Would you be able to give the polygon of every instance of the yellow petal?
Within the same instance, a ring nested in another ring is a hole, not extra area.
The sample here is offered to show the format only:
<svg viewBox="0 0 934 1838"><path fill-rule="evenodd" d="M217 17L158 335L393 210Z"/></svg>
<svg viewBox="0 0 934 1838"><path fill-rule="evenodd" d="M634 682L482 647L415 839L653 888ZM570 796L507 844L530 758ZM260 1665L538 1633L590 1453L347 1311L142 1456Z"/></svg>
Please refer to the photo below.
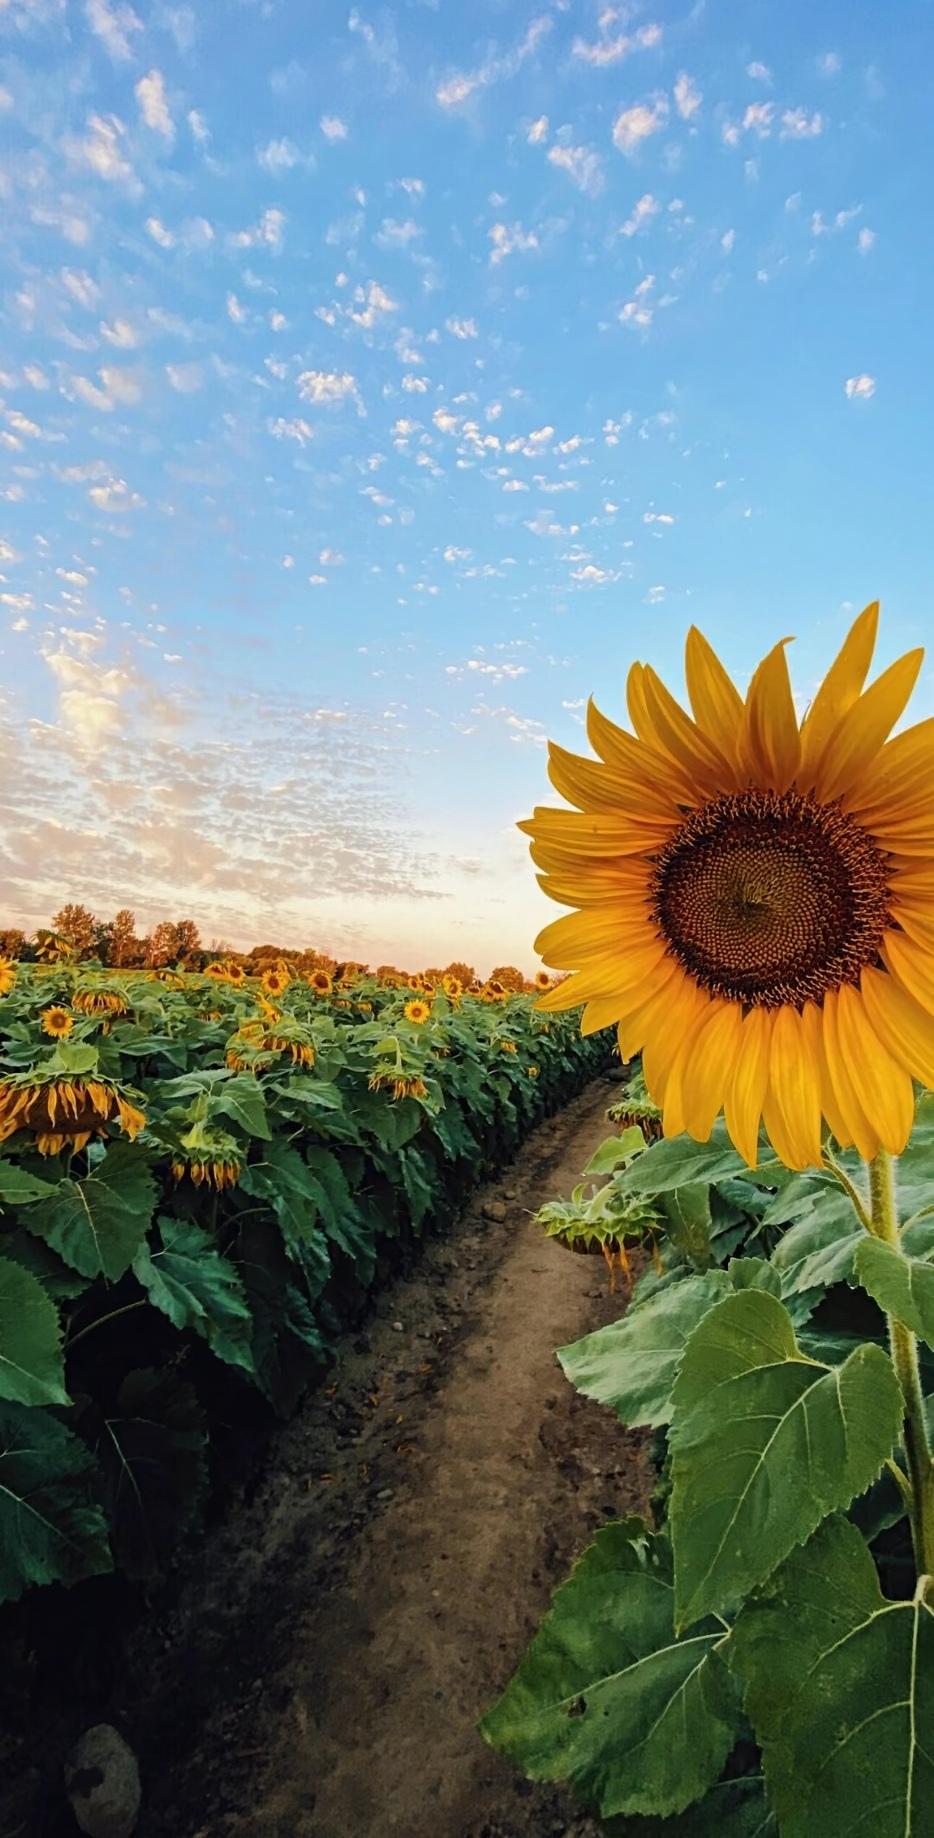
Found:
<svg viewBox="0 0 934 1838"><path fill-rule="evenodd" d="M797 1170L821 1164L820 1069L806 1050L806 1038L801 1016L791 1006L783 1005L775 1013L770 1051L769 1085L763 1108L766 1129L777 1154L786 1165Z"/></svg>
<svg viewBox="0 0 934 1838"><path fill-rule="evenodd" d="M697 1141L708 1141L716 1117L723 1107L725 1095L731 1081L742 1030L742 1009L738 1003L726 1001L712 1004L713 1010L694 1040L681 1077L686 1130Z"/></svg>
<svg viewBox="0 0 934 1838"><path fill-rule="evenodd" d="M855 988L845 984L838 992L838 1033L841 1046L870 1096L872 1121L883 1147L894 1155L900 1154L906 1145L914 1119L914 1096L910 1076L888 1053L872 1026L861 993Z"/></svg>
<svg viewBox="0 0 934 1838"><path fill-rule="evenodd" d="M678 1015L672 1016L667 1040L659 1027L653 1041L648 1042L643 1055L643 1071L647 1088L653 1101L663 1109L663 1131L667 1138L683 1133L687 1127L684 1078L689 1068L697 1037L712 1017L715 1002L706 993L695 988L690 999L679 1006Z"/></svg>
<svg viewBox="0 0 934 1838"><path fill-rule="evenodd" d="M594 750L604 762L638 782L657 786L677 801L692 790L687 776L672 760L645 744L643 739L629 734L604 716L591 698L588 704L586 721L588 738Z"/></svg>
<svg viewBox="0 0 934 1838"><path fill-rule="evenodd" d="M790 641L786 639L773 647L754 672L746 699L741 746L741 755L746 772L758 784L767 786L778 792L786 791L796 776L800 760L800 740L784 646Z"/></svg>
<svg viewBox="0 0 934 1838"><path fill-rule="evenodd" d="M737 750L743 719L743 702L739 693L723 665L702 633L693 625L686 640L685 669L688 693L696 723L723 755L735 765L738 757Z"/></svg>
<svg viewBox="0 0 934 1838"><path fill-rule="evenodd" d="M839 723L815 775L815 787L820 797L827 800L843 795L873 766L889 732L903 713L914 688L924 655L923 650L915 649L896 661L874 681Z"/></svg>
<svg viewBox="0 0 934 1838"><path fill-rule="evenodd" d="M634 854L661 845L670 836L671 822L602 812L582 812L538 806L530 819L520 821L517 826L524 833L531 836L539 847L547 850L558 858L580 856L587 862L594 858Z"/></svg>
<svg viewBox="0 0 934 1838"><path fill-rule="evenodd" d="M893 1058L915 1078L930 1088L934 1088L934 1019L889 975L868 967L862 974L860 985L868 1014L876 1033Z"/></svg>
<svg viewBox="0 0 934 1838"><path fill-rule="evenodd" d="M642 684L647 715L659 746L683 766L693 783L713 789L730 789L736 784L736 773L721 750L702 731L682 708L650 666L644 666Z"/></svg>
<svg viewBox="0 0 934 1838"><path fill-rule="evenodd" d="M874 761L872 772L852 787L845 799L845 807L855 813L870 812L889 815L897 819L907 798L925 801L934 793L934 717L930 717L908 728L887 741Z"/></svg>
<svg viewBox="0 0 934 1838"><path fill-rule="evenodd" d="M810 787L825 750L841 719L858 699L870 667L877 633L879 605L875 602L868 605L853 624L836 659L829 669L801 725L801 757L799 783L802 789Z"/></svg>
<svg viewBox="0 0 934 1838"><path fill-rule="evenodd" d="M918 1004L930 1014L934 1015L934 957L925 949L895 930L890 930L884 936L880 953L883 961L897 982L903 986Z"/></svg>
<svg viewBox="0 0 934 1838"><path fill-rule="evenodd" d="M852 1142L865 1160L870 1160L879 1150L879 1138L863 1104L863 1088L857 1088L846 1052L840 1037L838 1015L838 991L832 989L825 997L823 1007L823 1038L826 1069L837 1111L848 1141ZM871 1110L871 1093L866 1093L866 1104Z"/></svg>
<svg viewBox="0 0 934 1838"><path fill-rule="evenodd" d="M657 1026L665 1027L682 995L682 990L687 981L679 963L673 957L663 959L644 992L630 991L626 1007L621 1013L617 1033L621 1057L626 1061L642 1051L647 1041L653 1037Z"/></svg>
<svg viewBox="0 0 934 1838"><path fill-rule="evenodd" d="M760 1006L750 1010L743 1022L731 1078L728 1082L724 1106L725 1123L731 1140L751 1168L757 1164L759 1124L768 1084L770 1047L774 1013Z"/></svg>
<svg viewBox="0 0 934 1838"><path fill-rule="evenodd" d="M550 923L535 939L534 949L551 968L574 969L591 966L609 953L624 953L653 941L658 936L646 912L628 912L617 904L611 914L594 917L594 909L564 916Z"/></svg>
<svg viewBox="0 0 934 1838"><path fill-rule="evenodd" d="M579 809L613 812L622 817L631 812L675 821L678 813L674 800L650 782L625 775L604 764L577 756L554 743L549 742L549 777L560 794Z"/></svg>
<svg viewBox="0 0 934 1838"><path fill-rule="evenodd" d="M849 1127L840 1110L829 1071L825 1041L825 1028L823 1012L810 1002L803 1012L804 1021L813 1023L807 1029L811 1050L820 1070L821 1108L835 1142L842 1148L851 1147L853 1142Z"/></svg>
<svg viewBox="0 0 934 1838"><path fill-rule="evenodd" d="M541 873L536 877L544 892L557 903L585 908L604 904L609 897L618 898L622 904L634 901L645 903L652 867L645 861L631 857L617 863L602 863L599 875L589 874L583 881L579 872L565 869L555 873ZM529 852L537 861L537 852L533 847Z"/></svg>

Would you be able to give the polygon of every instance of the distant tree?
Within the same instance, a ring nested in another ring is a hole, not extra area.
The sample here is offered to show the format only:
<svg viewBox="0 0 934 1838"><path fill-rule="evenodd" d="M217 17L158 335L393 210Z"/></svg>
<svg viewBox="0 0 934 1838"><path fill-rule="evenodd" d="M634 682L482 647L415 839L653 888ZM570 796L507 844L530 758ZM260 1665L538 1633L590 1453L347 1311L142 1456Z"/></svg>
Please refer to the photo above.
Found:
<svg viewBox="0 0 934 1838"><path fill-rule="evenodd" d="M0 957L11 959L18 959L22 955L25 945L25 933L17 928L0 929Z"/></svg>
<svg viewBox="0 0 934 1838"><path fill-rule="evenodd" d="M184 919L175 922L175 952L176 960L182 959L187 960L201 953L202 948L199 930L195 922L190 919Z"/></svg>
<svg viewBox="0 0 934 1838"><path fill-rule="evenodd" d="M477 980L476 968L460 960L455 960L446 967L444 974L458 978L466 988Z"/></svg>
<svg viewBox="0 0 934 1838"><path fill-rule="evenodd" d="M156 969L175 962L176 928L171 921L162 921L154 928L149 940L148 963Z"/></svg>
<svg viewBox="0 0 934 1838"><path fill-rule="evenodd" d="M140 941L137 937L135 916L131 910L125 908L118 910L110 924L109 964L122 969L142 962Z"/></svg>
<svg viewBox="0 0 934 1838"><path fill-rule="evenodd" d="M514 966L507 965L495 968L491 973L491 980L497 980L506 990L516 993L523 991L526 985L526 980L522 972Z"/></svg>
<svg viewBox="0 0 934 1838"><path fill-rule="evenodd" d="M95 946L95 917L84 905L68 902L52 919L52 930L66 941L76 956L89 955Z"/></svg>

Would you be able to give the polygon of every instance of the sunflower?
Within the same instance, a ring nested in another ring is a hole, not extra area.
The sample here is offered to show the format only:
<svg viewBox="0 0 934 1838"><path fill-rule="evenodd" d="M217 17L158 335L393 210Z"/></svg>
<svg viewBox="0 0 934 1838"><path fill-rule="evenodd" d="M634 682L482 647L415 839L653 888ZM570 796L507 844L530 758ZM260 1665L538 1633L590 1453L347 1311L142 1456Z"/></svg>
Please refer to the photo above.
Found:
<svg viewBox="0 0 934 1838"><path fill-rule="evenodd" d="M223 966L226 976L226 980L233 986L241 986L246 980L246 974L242 966L233 962L228 962Z"/></svg>
<svg viewBox="0 0 934 1838"><path fill-rule="evenodd" d="M422 999L416 998L405 1004L404 1011L405 1018L416 1025L422 1025L429 1020L431 1012L430 1004Z"/></svg>
<svg viewBox="0 0 934 1838"><path fill-rule="evenodd" d="M497 979L489 979L480 991L481 999L490 1003L505 1003L508 998L508 993L502 984Z"/></svg>
<svg viewBox="0 0 934 1838"><path fill-rule="evenodd" d="M464 994L464 987L460 978L452 974L446 974L442 979L442 988L444 993L452 1003L458 1003Z"/></svg>
<svg viewBox="0 0 934 1838"><path fill-rule="evenodd" d="M171 1162L171 1169L174 1180L179 1184L187 1175L197 1187L204 1184L220 1192L223 1188L235 1186L239 1179L241 1166L237 1157L203 1159L199 1158L188 1159L177 1156Z"/></svg>
<svg viewBox="0 0 934 1838"><path fill-rule="evenodd" d="M531 1064L526 1067L527 1076L531 1079L536 1080L539 1076L539 1066Z"/></svg>
<svg viewBox="0 0 934 1838"><path fill-rule="evenodd" d="M517 1044L515 1041L503 1038L499 1042L499 1046L501 1051L508 1054L516 1054L518 1050Z"/></svg>
<svg viewBox="0 0 934 1838"><path fill-rule="evenodd" d="M264 973L261 979L261 985L266 994L272 996L281 996L289 986L290 978L285 970L273 969Z"/></svg>
<svg viewBox="0 0 934 1838"><path fill-rule="evenodd" d="M400 1100L406 1097L424 1098L428 1096L428 1088L423 1079L417 1076L399 1074L393 1071L377 1070L368 1078L368 1088L375 1091L391 1087L394 1100Z"/></svg>
<svg viewBox="0 0 934 1838"><path fill-rule="evenodd" d="M73 1018L64 1007L53 1005L41 1012L41 1023L43 1032L53 1038L62 1038L66 1036L72 1031L74 1024Z"/></svg>
<svg viewBox="0 0 934 1838"><path fill-rule="evenodd" d="M111 1016L128 1014L129 1005L121 991L105 986L87 986L76 991L72 999L72 1006L78 1011L86 1014Z"/></svg>
<svg viewBox="0 0 934 1838"><path fill-rule="evenodd" d="M133 1141L146 1122L145 1116L113 1081L100 1077L70 1077L54 1072L43 1077L35 1068L0 1083L0 1143L21 1130L32 1131L39 1154L54 1155L67 1146L80 1150L94 1137L106 1136L106 1124L115 1123Z"/></svg>
<svg viewBox="0 0 934 1838"><path fill-rule="evenodd" d="M311 973L307 980L310 988L319 996L326 996L331 994L332 988L332 978L326 971L318 970Z"/></svg>
<svg viewBox="0 0 934 1838"><path fill-rule="evenodd" d="M552 978L546 970L537 971L534 981L534 987L540 991L548 990L552 985Z"/></svg>
<svg viewBox="0 0 934 1838"><path fill-rule="evenodd" d="M822 1120L842 1147L854 1145L864 1158L903 1150L913 1122L913 1078L934 1086L934 718L889 738L912 693L924 653L909 651L866 688L879 609L872 603L859 617L799 726L782 641L758 665L744 701L705 639L693 627L687 639L686 677L693 718L679 706L649 666L634 665L627 686L632 735L589 706L588 731L597 762L551 747L550 776L574 810L539 809L525 824L545 892L575 910L549 925L536 943L545 962L573 973L539 1002L545 1011L584 1006L585 1033L616 1023L623 1058L642 1052L647 1091L663 1111L664 1131L706 1140L722 1108L730 1137L749 1165L755 1165L760 1118L777 1156L795 1170L820 1163Z"/></svg>
<svg viewBox="0 0 934 1838"><path fill-rule="evenodd" d="M8 994L16 982L17 971L15 963L8 958L0 957L0 996Z"/></svg>

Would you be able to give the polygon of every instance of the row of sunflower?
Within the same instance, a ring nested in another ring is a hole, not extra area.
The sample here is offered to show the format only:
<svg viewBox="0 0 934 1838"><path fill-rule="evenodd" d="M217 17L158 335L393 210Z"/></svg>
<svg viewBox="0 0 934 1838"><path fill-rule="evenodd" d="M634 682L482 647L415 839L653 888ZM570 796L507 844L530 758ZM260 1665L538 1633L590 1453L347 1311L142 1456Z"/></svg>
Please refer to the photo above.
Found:
<svg viewBox="0 0 934 1838"><path fill-rule="evenodd" d="M450 1220L480 1177L502 1162L540 1116L561 1104L607 1056L607 1042L582 1040L573 1022L537 1015L530 999L487 984L471 992L455 979L387 982L364 976L292 975L285 963L251 979L234 963L216 962L204 974L108 972L64 962L0 966L0 1600L16 1599L31 1585L78 1580L116 1567L136 1578L152 1575L198 1519L219 1457L260 1432L271 1413L286 1414L327 1359L338 1330L391 1262L391 1246Z"/></svg>

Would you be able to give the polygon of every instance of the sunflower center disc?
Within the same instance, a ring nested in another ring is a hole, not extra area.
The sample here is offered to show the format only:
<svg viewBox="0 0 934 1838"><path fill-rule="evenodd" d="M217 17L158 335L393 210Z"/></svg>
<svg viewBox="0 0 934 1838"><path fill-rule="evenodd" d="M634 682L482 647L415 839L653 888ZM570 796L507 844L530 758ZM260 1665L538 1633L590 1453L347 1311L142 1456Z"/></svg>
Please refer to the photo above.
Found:
<svg viewBox="0 0 934 1838"><path fill-rule="evenodd" d="M870 836L835 804L825 805L808 796L753 789L712 799L685 819L657 859L653 885L653 916L669 947L693 979L713 993L749 1005L802 1007L809 1000L820 1002L828 990L857 981L863 967L876 961L882 936L890 922L889 895L884 857Z"/></svg>

